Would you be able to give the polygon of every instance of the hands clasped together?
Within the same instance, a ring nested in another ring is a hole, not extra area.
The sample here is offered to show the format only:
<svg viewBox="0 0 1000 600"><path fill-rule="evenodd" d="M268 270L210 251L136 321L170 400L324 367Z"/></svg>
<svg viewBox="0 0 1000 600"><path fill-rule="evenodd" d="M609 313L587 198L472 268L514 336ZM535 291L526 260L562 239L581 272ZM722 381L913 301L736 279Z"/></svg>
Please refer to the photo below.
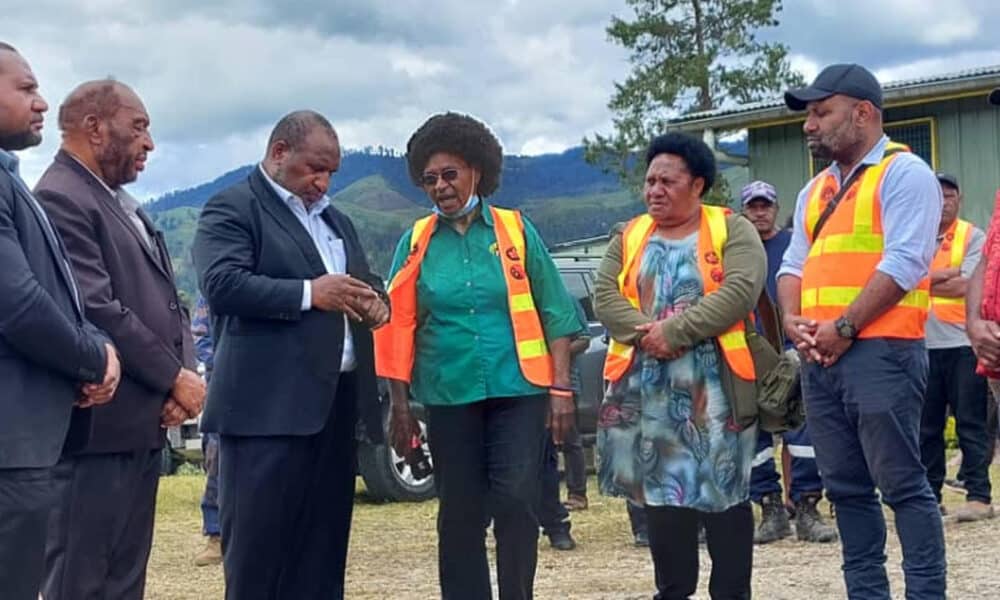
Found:
<svg viewBox="0 0 1000 600"><path fill-rule="evenodd" d="M793 342L796 348L805 361L818 364L824 367L829 367L836 363L850 347L854 339L839 336L833 321L818 321L795 315L786 315L783 320L783 326L787 338Z"/></svg>
<svg viewBox="0 0 1000 600"><path fill-rule="evenodd" d="M110 343L105 343L106 361L105 376L101 383L84 384L81 389L81 395L76 404L79 408L87 408L107 403L112 399L121 379L121 368L116 349Z"/></svg>
<svg viewBox="0 0 1000 600"><path fill-rule="evenodd" d="M179 425L189 418L194 418L201 412L206 392L206 386L202 377L190 369L182 368L176 378L173 386L161 412L161 426L168 427Z"/></svg>
<svg viewBox="0 0 1000 600"><path fill-rule="evenodd" d="M364 282L346 274L325 274L311 281L312 307L317 310L344 312L351 320L364 323L374 330L388 322L390 314L389 308L371 286Z"/></svg>
<svg viewBox="0 0 1000 600"><path fill-rule="evenodd" d="M664 335L662 326L665 320L661 320L637 326L635 330L644 334L640 339L637 345L643 352L660 360L673 360L678 358L686 352L687 348L682 347L674 349Z"/></svg>

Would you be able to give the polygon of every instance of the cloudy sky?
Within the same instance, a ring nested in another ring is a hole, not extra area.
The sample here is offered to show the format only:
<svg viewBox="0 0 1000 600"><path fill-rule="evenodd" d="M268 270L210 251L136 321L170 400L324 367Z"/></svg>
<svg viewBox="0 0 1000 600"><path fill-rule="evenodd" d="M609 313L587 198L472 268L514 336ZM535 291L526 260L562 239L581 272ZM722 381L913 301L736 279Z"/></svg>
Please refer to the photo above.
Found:
<svg viewBox="0 0 1000 600"><path fill-rule="evenodd" d="M29 61L51 106L43 145L22 155L25 179L34 183L59 145L54 112L63 98L78 82L110 75L132 86L147 103L157 148L132 192L145 198L210 180L231 169L260 159L268 131L282 114L297 108L314 108L330 117L347 148L382 145L402 150L410 133L430 114L444 110L467 111L487 121L498 133L508 154L540 154L576 146L585 135L609 131L611 115L606 106L615 81L623 81L629 70L626 51L608 42L605 29L612 15L630 16L625 0L339 0L212 0L36 0L5 5L0 38L16 46ZM995 34L1000 28L1000 5L994 0L951 0L945 12L937 0L786 0L780 26L761 35L790 45L793 66L810 79L824 63L854 61L869 65L884 82L1000 63Z"/></svg>

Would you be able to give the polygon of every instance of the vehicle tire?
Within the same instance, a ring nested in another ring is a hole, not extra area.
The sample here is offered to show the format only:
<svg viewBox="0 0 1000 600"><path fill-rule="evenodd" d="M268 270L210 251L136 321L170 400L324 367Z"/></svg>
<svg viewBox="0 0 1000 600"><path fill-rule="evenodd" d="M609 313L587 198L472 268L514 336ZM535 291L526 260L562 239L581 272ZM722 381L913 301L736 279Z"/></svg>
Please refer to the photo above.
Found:
<svg viewBox="0 0 1000 600"><path fill-rule="evenodd" d="M415 478L409 465L387 444L377 444L363 443L358 446L358 469L365 483L369 495L373 500L385 502L395 501L418 502L433 498L435 494L433 475L420 479ZM425 423L421 421L421 442L424 452L430 457L427 444Z"/></svg>

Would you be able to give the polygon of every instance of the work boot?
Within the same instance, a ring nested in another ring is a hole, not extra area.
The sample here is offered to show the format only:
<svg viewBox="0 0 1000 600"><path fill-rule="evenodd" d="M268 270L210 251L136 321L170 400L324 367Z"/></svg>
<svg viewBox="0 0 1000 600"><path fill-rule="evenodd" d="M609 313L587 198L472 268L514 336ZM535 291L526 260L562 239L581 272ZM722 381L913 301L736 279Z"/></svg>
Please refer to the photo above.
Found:
<svg viewBox="0 0 1000 600"><path fill-rule="evenodd" d="M773 493L761 497L762 519L754 534L754 543L765 544L790 536L792 532L790 523L780 493Z"/></svg>
<svg viewBox="0 0 1000 600"><path fill-rule="evenodd" d="M803 494L800 501L796 503L796 531L798 540L803 541L821 543L833 542L839 538L836 528L823 520L816 507L821 498L821 493Z"/></svg>
<svg viewBox="0 0 1000 600"><path fill-rule="evenodd" d="M576 548L576 543L569 531L558 531L548 534L551 547L557 550L568 551Z"/></svg>
<svg viewBox="0 0 1000 600"><path fill-rule="evenodd" d="M952 512L957 522L972 522L986 519L990 519L994 517L994 511L992 505L977 501L968 501L953 511Z"/></svg>
<svg viewBox="0 0 1000 600"><path fill-rule="evenodd" d="M206 546L195 558L193 563L197 566L208 566L220 564L223 559L220 536L216 535L211 535L206 537Z"/></svg>

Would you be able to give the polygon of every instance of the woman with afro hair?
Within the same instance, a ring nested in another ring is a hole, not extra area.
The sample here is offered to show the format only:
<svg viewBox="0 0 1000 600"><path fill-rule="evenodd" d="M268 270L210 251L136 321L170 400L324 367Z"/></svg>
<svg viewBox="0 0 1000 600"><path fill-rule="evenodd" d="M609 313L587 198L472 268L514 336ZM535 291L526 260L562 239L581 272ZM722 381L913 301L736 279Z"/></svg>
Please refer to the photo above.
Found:
<svg viewBox="0 0 1000 600"><path fill-rule="evenodd" d="M470 116L447 112L432 117L412 135L407 145L408 175L427 195L434 211L403 234L395 253L390 278L392 319L376 333L376 370L390 381L390 437L395 451L409 457L420 428L409 407L411 395L428 409L428 434L438 495L439 575L443 598L474 600L492 598L485 544L486 527L493 520L500 596L505 600L531 599L537 559L538 524L533 514L548 424L557 444L572 426L574 412L569 364L569 341L583 329L571 299L536 229L516 211L496 208L485 201L500 186L502 147L487 126Z"/></svg>

